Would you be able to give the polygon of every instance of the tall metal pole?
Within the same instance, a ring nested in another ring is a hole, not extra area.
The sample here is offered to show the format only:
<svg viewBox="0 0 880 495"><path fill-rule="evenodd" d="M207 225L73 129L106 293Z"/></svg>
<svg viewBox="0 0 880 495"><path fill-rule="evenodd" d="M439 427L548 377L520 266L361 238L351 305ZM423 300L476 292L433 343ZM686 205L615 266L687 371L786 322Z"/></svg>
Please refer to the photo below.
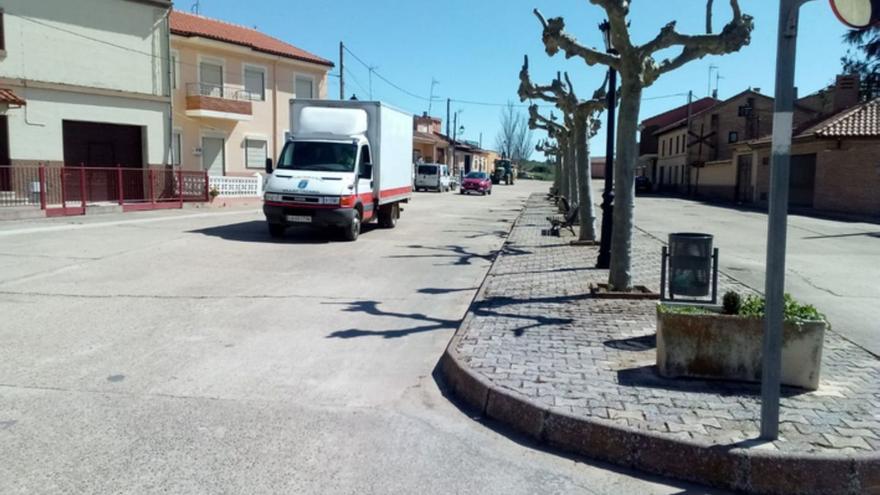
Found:
<svg viewBox="0 0 880 495"><path fill-rule="evenodd" d="M339 46L339 63L340 83L339 100L345 100L344 91L344 45L342 41L340 41Z"/></svg>
<svg viewBox="0 0 880 495"><path fill-rule="evenodd" d="M616 131L615 118L617 97L616 96L616 85L617 73L613 68L609 68L609 89L607 93L607 106L608 110L607 123L606 161L605 166L603 201L601 205L602 215L600 246L596 267L602 269L610 268L611 250L611 241L613 229L613 202L614 198L613 183L615 129ZM608 50L610 54L614 50Z"/></svg>
<svg viewBox="0 0 880 495"><path fill-rule="evenodd" d="M450 116L451 106L451 99L447 97L446 114L446 137L448 141L450 134L450 122L451 114ZM454 152L454 148L450 141L450 145L447 150L447 165L450 172L452 169L454 160L454 156L452 156Z"/></svg>
<svg viewBox="0 0 880 495"><path fill-rule="evenodd" d="M794 82L799 9L807 0L781 0L779 16L774 120L773 127L765 288L766 305L762 355L762 366L761 439L777 440L779 431L779 414L782 334L784 302L784 286L790 158L793 122Z"/></svg>

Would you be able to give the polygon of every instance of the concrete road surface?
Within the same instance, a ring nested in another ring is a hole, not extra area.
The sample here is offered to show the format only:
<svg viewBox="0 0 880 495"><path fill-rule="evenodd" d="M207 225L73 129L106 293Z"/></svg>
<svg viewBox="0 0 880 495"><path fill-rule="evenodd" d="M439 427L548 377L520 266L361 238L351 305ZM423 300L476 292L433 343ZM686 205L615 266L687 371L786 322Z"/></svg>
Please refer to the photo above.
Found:
<svg viewBox="0 0 880 495"><path fill-rule="evenodd" d="M880 355L880 231L880 224L828 220L796 215L791 215L789 219L786 272L786 291L798 299L812 304L826 314L834 330L875 354ZM662 197L638 197L636 208L636 224L641 228L665 240L671 232L706 232L714 235L715 246L720 249L720 265L723 270L747 285L763 292L766 254L767 218L764 213L728 207L714 206L687 200Z"/></svg>
<svg viewBox="0 0 880 495"><path fill-rule="evenodd" d="M512 494L540 493L643 494L706 493L703 489L573 460L535 449L518 437L503 435L469 417L444 398L431 373L526 197L532 191L546 191L547 184L522 181L515 186L498 186L490 197L418 193L394 231L371 229L355 243L333 242L316 233L295 230L282 242L270 240L259 211L173 211L0 224L0 479L1 494L66 493L426 493Z"/></svg>

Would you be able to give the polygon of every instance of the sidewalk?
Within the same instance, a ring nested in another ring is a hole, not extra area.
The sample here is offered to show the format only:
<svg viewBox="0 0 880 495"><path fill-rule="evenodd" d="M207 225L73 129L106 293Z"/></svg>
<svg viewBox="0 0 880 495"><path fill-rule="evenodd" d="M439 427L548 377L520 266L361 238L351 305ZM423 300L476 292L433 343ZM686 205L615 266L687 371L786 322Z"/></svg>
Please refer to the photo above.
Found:
<svg viewBox="0 0 880 495"><path fill-rule="evenodd" d="M495 262L469 312L442 359L442 369L451 393L490 417L563 450L659 474L717 486L760 493L880 493L880 360L832 332L826 333L821 386L815 393L784 387L779 441L759 443L760 385L660 378L654 371L655 301L592 299L588 284L607 281L607 271L592 268L598 248L568 246L569 238L544 237L540 235L554 209L541 195L533 195L514 227L504 249ZM659 291L660 241L638 230L634 234L633 281ZM719 279L719 293L733 287L744 293L750 290L723 274Z"/></svg>

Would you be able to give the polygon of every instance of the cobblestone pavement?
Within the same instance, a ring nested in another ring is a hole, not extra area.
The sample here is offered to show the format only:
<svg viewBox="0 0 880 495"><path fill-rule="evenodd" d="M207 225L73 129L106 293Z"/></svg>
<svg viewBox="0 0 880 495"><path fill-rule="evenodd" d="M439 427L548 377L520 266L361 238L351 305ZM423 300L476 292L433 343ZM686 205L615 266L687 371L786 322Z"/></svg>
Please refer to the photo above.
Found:
<svg viewBox="0 0 880 495"><path fill-rule="evenodd" d="M470 324L463 329L456 349L465 364L497 386L517 392L538 403L566 413L678 438L725 445L756 438L759 431L760 385L698 380L665 379L655 374L655 302L596 299L589 297L589 283L607 281L607 271L592 268L598 248L569 246L570 237L555 238L540 235L554 209L541 195L533 195L510 235L508 242L489 274L483 294L474 304ZM817 454L862 454L880 451L880 360L831 331L826 333L820 390L813 392L784 387L781 412L780 440L762 447L775 451ZM658 291L661 241L637 230L634 236L634 281ZM748 289L722 273L719 292L734 287L746 293Z"/></svg>

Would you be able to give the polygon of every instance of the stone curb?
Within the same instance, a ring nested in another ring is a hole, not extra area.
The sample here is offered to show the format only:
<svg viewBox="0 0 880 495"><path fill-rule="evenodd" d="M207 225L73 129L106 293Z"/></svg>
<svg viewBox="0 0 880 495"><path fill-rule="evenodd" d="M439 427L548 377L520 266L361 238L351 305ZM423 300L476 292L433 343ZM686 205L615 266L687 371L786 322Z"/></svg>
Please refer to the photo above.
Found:
<svg viewBox="0 0 880 495"><path fill-rule="evenodd" d="M440 371L450 394L486 416L502 423L535 440L566 452L654 474L726 489L769 495L795 494L810 495L880 495L880 454L860 455L800 455L729 446L713 445L677 439L651 432L637 430L602 420L577 417L534 402L518 393L494 384L483 376L469 369L467 361L456 351L464 330L471 325L473 314L470 310L448 345L440 361ZM482 299L497 262L503 255L503 248L492 264L472 303ZM525 211L526 206L511 226L512 231Z"/></svg>

